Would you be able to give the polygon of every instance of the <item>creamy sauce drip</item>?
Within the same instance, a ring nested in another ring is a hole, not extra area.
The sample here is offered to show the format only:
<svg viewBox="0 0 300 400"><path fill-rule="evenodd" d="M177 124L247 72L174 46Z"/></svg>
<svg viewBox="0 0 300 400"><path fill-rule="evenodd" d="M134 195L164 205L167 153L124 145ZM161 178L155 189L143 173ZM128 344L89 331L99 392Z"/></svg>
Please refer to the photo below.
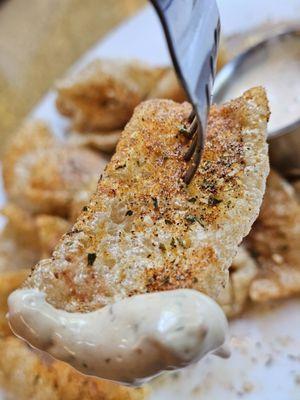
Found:
<svg viewBox="0 0 300 400"><path fill-rule="evenodd" d="M71 313L55 308L45 300L45 294L34 289L20 289L9 295L9 321L14 332L35 347L47 352L55 358L67 362L83 373L127 384L138 385L150 378L164 371L178 369L200 360L205 354L214 351L220 356L230 355L224 345L227 337L228 325L224 312L212 299L194 290L183 289L133 296L89 313Z"/></svg>
<svg viewBox="0 0 300 400"><path fill-rule="evenodd" d="M246 90L252 87L260 85L266 88L271 110L271 116L268 128L270 133L289 125L300 119L300 38L287 36L270 43L264 49L252 54L230 83L222 100L223 101L238 97Z"/></svg>

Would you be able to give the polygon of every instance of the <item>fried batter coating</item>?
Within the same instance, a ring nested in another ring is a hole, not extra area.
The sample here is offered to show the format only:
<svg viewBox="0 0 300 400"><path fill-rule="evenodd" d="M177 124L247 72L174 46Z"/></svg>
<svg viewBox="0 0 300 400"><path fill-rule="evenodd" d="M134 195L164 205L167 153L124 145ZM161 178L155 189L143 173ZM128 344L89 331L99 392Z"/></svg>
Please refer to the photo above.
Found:
<svg viewBox="0 0 300 400"><path fill-rule="evenodd" d="M239 315L244 309L249 298L249 288L257 273L258 269L254 260L242 245L240 246L231 266L229 270L229 279L225 287L219 295L217 301L222 307L227 317L231 318Z"/></svg>
<svg viewBox="0 0 300 400"><path fill-rule="evenodd" d="M134 109L141 101L145 99L148 93L165 71L165 68L153 68L141 63L137 61L131 61L102 59L100 60L95 60L79 72L57 83L57 107L61 114L72 118L72 129L83 132L104 131L111 131L123 128L132 115Z"/></svg>
<svg viewBox="0 0 300 400"><path fill-rule="evenodd" d="M89 147L109 154L113 153L120 138L122 131L117 129L116 131L106 132L91 132L82 134L78 132L71 132L68 136L68 142L72 145Z"/></svg>
<svg viewBox="0 0 300 400"><path fill-rule="evenodd" d="M54 138L48 128L40 122L29 122L15 135L4 157L3 164L3 170L4 184L9 200L32 213L47 213L67 217L74 194L90 186L92 182L96 188L98 178L107 162L101 156L87 149L65 144Z"/></svg>
<svg viewBox="0 0 300 400"><path fill-rule="evenodd" d="M11 334L11 331L8 325L6 315L8 311L7 303L7 299L10 293L19 287L24 281L29 274L29 270L23 269L18 271L12 271L0 272L0 337L6 336Z"/></svg>
<svg viewBox="0 0 300 400"><path fill-rule="evenodd" d="M190 185L186 186L181 179L187 167L183 157L189 143L184 135L178 133L180 128L186 125L191 106L187 103L181 105L167 100L150 100L140 105L122 135L115 154L108 165L93 197L70 232L65 235L56 248L51 259L41 261L35 268L25 286L38 288L46 292L47 300L56 307L72 311L90 311L121 298L141 293L187 287L199 290L215 298L226 282L229 268L241 240L248 232L258 213L265 187L265 181L269 170L265 135L269 112L265 91L261 88L255 88L245 93L242 97L219 108L212 107L209 120L207 142L201 165Z"/></svg>
<svg viewBox="0 0 300 400"><path fill-rule="evenodd" d="M134 389L123 387L114 383L82 375L66 364L56 361L42 360L40 356L34 352L22 341L11 336L0 339L0 383L2 388L4 388L11 397L20 400L140 400L145 398L146 389Z"/></svg>
<svg viewBox="0 0 300 400"><path fill-rule="evenodd" d="M259 217L246 241L247 246L254 257L255 257L259 267L259 273L256 279L252 283L250 289L250 296L253 301L259 302L287 297L300 293L300 206L294 190L291 185L276 173L272 171L268 178L267 189Z"/></svg>
<svg viewBox="0 0 300 400"><path fill-rule="evenodd" d="M173 100L180 103L188 99L178 79L174 70L170 68L161 78L153 88L148 95L147 99L156 99L154 98L163 99L168 99Z"/></svg>

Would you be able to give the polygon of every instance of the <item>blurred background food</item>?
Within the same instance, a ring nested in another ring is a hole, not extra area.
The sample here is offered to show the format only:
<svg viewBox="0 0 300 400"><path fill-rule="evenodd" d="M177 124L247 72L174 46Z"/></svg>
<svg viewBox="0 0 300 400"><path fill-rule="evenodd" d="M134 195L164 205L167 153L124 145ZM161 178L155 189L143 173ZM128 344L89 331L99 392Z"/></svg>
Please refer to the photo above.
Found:
<svg viewBox="0 0 300 400"><path fill-rule="evenodd" d="M110 30L145 4L147 0L29 0L5 0L0 2L0 144L0 155L3 150L3 145L10 133L14 131L21 121L39 99L49 88L55 79L62 75L78 58L84 52Z"/></svg>

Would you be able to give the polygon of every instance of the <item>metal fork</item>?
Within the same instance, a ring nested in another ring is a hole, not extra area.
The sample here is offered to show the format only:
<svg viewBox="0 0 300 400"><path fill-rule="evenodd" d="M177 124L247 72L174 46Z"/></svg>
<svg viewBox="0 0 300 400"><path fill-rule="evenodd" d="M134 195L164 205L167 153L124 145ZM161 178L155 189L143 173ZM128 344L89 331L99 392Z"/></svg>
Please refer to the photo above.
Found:
<svg viewBox="0 0 300 400"><path fill-rule="evenodd" d="M186 184L190 183L198 168L205 143L208 112L211 105L212 90L216 69L216 63L220 34L220 19L217 5L215 0L150 0L156 10L162 25L167 41L170 53L177 74L194 109L188 119L189 126L187 135L192 141L190 147L184 157L187 162L191 161L190 165L182 178Z"/></svg>

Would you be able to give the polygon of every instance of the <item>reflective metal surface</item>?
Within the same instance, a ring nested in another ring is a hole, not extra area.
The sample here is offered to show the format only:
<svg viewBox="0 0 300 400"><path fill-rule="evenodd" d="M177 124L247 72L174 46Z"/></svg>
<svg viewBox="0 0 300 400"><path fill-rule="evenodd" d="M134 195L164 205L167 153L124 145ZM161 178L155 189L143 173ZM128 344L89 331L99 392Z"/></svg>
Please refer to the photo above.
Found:
<svg viewBox="0 0 300 400"><path fill-rule="evenodd" d="M184 181L188 184L191 180L199 165L205 141L205 135L208 113L211 103L211 98L212 88L215 76L216 66L216 61L220 35L220 21L218 8L215 0L151 0L158 14L164 29L170 52L176 72L182 83L190 100L194 107L194 112L190 117L192 142L191 146L185 157L187 161L192 160L191 165L184 177Z"/></svg>
<svg viewBox="0 0 300 400"><path fill-rule="evenodd" d="M300 176L300 109L299 116L295 118L295 122L276 130L270 131L268 135L270 161L272 166L277 169L283 174L289 177L294 176ZM267 38L243 52L223 67L223 68L218 74L215 82L214 91L214 100L217 104L223 102L226 98L226 94L234 80L241 74L245 73L254 63L259 61L263 55L265 47L276 46L278 40L282 38L291 36L298 40L300 45L300 28L294 29L288 29ZM283 54L279 54L278 57L283 57ZM283 97L282 101L286 101Z"/></svg>

